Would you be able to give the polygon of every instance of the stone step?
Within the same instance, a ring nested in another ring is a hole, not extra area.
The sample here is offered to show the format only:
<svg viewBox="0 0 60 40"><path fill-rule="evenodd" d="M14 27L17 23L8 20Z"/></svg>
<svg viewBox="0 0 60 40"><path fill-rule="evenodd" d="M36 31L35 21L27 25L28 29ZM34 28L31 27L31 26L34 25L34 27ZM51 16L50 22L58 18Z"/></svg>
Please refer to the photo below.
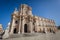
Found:
<svg viewBox="0 0 60 40"><path fill-rule="evenodd" d="M10 35L9 39L10 38L15 38L24 37L28 37L37 36L39 34L37 33L25 33L23 34L14 34Z"/></svg>
<svg viewBox="0 0 60 40"><path fill-rule="evenodd" d="M6 39L6 40L54 40L52 39L54 37L55 34L52 34L52 33L47 33L46 35L45 33L24 33L24 34L14 34L9 37L13 37L13 38L8 38L8 39ZM14 38L14 37L16 37ZM5 39L4 40L5 40Z"/></svg>

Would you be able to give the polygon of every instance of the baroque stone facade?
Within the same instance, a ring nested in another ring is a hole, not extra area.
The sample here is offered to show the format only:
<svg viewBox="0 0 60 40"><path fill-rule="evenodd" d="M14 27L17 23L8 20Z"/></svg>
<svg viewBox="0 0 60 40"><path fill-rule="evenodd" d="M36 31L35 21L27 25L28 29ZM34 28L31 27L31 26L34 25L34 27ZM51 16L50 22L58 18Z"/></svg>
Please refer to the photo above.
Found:
<svg viewBox="0 0 60 40"><path fill-rule="evenodd" d="M29 33L42 32L49 32L54 31L55 33L57 29L55 24L54 20L51 20L46 18L35 16L33 16L32 12L32 8L29 6L25 4L22 4L20 8L19 9L18 11L15 7L15 10L12 15L10 25L9 33L11 34L18 33L18 34L23 33Z"/></svg>

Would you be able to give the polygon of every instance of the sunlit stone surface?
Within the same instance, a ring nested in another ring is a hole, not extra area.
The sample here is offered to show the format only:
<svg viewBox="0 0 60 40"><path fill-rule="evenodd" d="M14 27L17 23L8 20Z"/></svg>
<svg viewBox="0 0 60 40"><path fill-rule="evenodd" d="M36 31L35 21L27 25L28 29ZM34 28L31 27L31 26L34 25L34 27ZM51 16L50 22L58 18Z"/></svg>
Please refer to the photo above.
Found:
<svg viewBox="0 0 60 40"><path fill-rule="evenodd" d="M3 31L2 24L0 24L0 32L2 32Z"/></svg>
<svg viewBox="0 0 60 40"><path fill-rule="evenodd" d="M16 7L13 13L11 18L11 22L9 23L11 23L9 29L9 33L12 34L20 34L23 33L21 34L28 33L45 33L52 32L56 32L57 30L54 20L49 19L41 17L35 16L33 16L32 12L32 8L29 6L25 4L22 4L20 8L19 7L19 11Z"/></svg>
<svg viewBox="0 0 60 40"><path fill-rule="evenodd" d="M5 35L4 33L3 38L11 38L8 40L12 39L10 40L17 40L17 36L18 38L18 40L21 39L19 40L49 40L55 35L53 33L57 32L57 30L54 20L49 19L41 17L35 16L32 14L32 8L29 6L25 4L22 4L20 8L19 7L19 11L16 7L13 13L11 18L11 22L7 24L9 25L8 26L6 30L5 31ZM45 33L45 34L44 35L44 33ZM20 38L20 37L21 37L22 38Z"/></svg>
<svg viewBox="0 0 60 40"><path fill-rule="evenodd" d="M37 34L35 33L35 34L30 34L31 36L23 36L21 35L19 36L19 35L14 35L14 37L8 39L3 39L3 40L60 40L60 31L59 32L56 32L56 34L53 34L53 33L47 33L47 34L44 34L44 33L38 33ZM14 38L14 37L16 37Z"/></svg>

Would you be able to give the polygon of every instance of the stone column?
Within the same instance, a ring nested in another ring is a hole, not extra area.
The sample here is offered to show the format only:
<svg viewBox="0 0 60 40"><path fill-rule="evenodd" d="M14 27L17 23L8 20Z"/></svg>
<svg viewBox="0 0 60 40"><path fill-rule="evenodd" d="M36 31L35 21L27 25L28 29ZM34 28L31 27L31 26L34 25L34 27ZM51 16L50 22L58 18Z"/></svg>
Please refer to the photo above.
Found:
<svg viewBox="0 0 60 40"><path fill-rule="evenodd" d="M28 24L29 26L29 30L32 34L33 32L33 23L31 17L30 20Z"/></svg>
<svg viewBox="0 0 60 40"><path fill-rule="evenodd" d="M21 25L22 29L22 35L24 32L24 17L22 17L22 21L21 19L22 23Z"/></svg>
<svg viewBox="0 0 60 40"><path fill-rule="evenodd" d="M36 20L35 25L35 30L37 33L38 27L38 22Z"/></svg>
<svg viewBox="0 0 60 40"><path fill-rule="evenodd" d="M11 29L10 34L13 34L13 30L15 26L15 19L13 18L12 20ZM12 16L14 17L16 16Z"/></svg>
<svg viewBox="0 0 60 40"><path fill-rule="evenodd" d="M21 17L20 15L19 26L19 30L18 34L20 34L20 29L21 31L20 27L21 29Z"/></svg>
<svg viewBox="0 0 60 40"><path fill-rule="evenodd" d="M32 21L29 22L30 28L31 33L33 33L33 28Z"/></svg>
<svg viewBox="0 0 60 40"><path fill-rule="evenodd" d="M45 33L47 33L47 27L45 27Z"/></svg>

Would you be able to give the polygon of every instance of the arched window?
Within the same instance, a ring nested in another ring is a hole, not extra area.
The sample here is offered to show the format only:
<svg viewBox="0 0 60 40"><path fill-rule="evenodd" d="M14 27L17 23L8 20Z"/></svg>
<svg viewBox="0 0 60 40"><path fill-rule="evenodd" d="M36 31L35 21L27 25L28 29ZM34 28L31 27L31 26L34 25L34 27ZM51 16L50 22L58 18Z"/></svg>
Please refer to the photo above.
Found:
<svg viewBox="0 0 60 40"><path fill-rule="evenodd" d="M15 21L16 24L18 24L18 21Z"/></svg>

